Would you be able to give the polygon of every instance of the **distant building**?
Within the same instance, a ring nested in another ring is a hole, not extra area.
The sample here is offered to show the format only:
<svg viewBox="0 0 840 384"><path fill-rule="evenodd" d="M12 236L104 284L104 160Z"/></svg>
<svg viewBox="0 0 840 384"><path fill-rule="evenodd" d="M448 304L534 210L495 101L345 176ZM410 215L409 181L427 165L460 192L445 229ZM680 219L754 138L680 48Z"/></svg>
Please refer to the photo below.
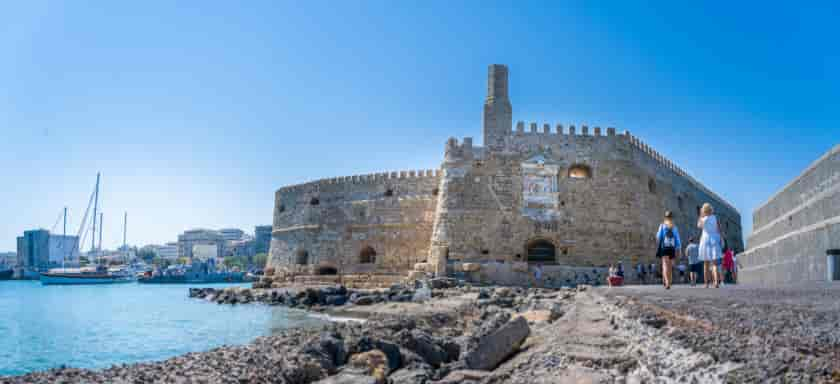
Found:
<svg viewBox="0 0 840 384"><path fill-rule="evenodd" d="M195 245L215 246L216 248L215 255L223 255L224 239L220 231L205 229L194 229L183 232L183 234L179 235L177 244L179 257L193 258L193 250Z"/></svg>
<svg viewBox="0 0 840 384"><path fill-rule="evenodd" d="M49 269L63 266L74 266L79 264L79 245L77 236L52 235L48 230L43 229L25 231L23 236L17 237L17 265L27 270L34 271L45 271Z"/></svg>
<svg viewBox="0 0 840 384"><path fill-rule="evenodd" d="M214 260L220 256L219 247L213 244L194 244L191 251L191 256L192 258L204 261L210 260Z"/></svg>
<svg viewBox="0 0 840 384"><path fill-rule="evenodd" d="M226 241L233 241L240 240L245 238L245 234L243 230L235 228L225 228L227 229L222 229L218 231L222 237Z"/></svg>
<svg viewBox="0 0 840 384"><path fill-rule="evenodd" d="M17 253L15 252L2 252L4 253L0 253L0 265L11 266L13 266L17 264Z"/></svg>
<svg viewBox="0 0 840 384"><path fill-rule="evenodd" d="M254 250L255 254L258 253L268 253L270 246L272 227L271 225L262 225L255 227L255 239Z"/></svg>
<svg viewBox="0 0 840 384"><path fill-rule="evenodd" d="M242 240L238 240L226 242L224 252L224 256L245 257L250 261L255 254L255 243L253 239L246 239Z"/></svg>
<svg viewBox="0 0 840 384"><path fill-rule="evenodd" d="M158 245L154 244L150 245L147 245L142 248L144 250L150 251L157 257L168 260L176 260L179 256L179 248L177 242L170 242L164 245Z"/></svg>

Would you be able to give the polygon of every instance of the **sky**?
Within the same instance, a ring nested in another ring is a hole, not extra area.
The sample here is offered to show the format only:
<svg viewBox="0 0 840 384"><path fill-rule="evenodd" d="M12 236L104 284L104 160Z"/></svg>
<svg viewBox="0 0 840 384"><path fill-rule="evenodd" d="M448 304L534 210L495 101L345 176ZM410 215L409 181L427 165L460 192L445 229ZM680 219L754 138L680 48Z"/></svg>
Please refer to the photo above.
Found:
<svg viewBox="0 0 840 384"><path fill-rule="evenodd" d="M236 227L252 232L255 225L271 224L274 191L281 186L320 178L385 171L438 168L447 138L471 136L481 143L481 118L488 64L506 64L510 69L510 91L514 120L598 126L629 130L740 209L745 234L750 233L753 210L840 140L840 58L837 3L696 2L531 2L251 1L242 3L217 1L65 2L31 0L0 3L0 178L0 251L15 250L15 237L34 227L52 228L64 206L69 207L69 232L76 233L98 172L102 172L101 205L104 215L103 246L112 248L122 244L122 215L128 211L128 244L173 242L184 229Z"/></svg>

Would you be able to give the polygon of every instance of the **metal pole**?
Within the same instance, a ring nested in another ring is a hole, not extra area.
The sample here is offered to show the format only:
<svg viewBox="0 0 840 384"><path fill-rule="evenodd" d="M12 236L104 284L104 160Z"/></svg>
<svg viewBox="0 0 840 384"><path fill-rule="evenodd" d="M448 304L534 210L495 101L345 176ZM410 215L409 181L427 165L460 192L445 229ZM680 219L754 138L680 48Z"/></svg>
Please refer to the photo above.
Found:
<svg viewBox="0 0 840 384"><path fill-rule="evenodd" d="M67 216L67 208L65 205L64 210L63 229L62 248L63 252L62 267L63 270L65 268L66 254L66 249L63 248L66 246L66 238ZM71 251L72 253L72 248Z"/></svg>
<svg viewBox="0 0 840 384"><path fill-rule="evenodd" d="M95 254L95 250L96 250L95 246L96 238L95 233L96 235L96 230L98 202L99 185L100 179L100 173L97 173L97 179L95 187L95 196L93 216L92 232L91 253Z"/></svg>
<svg viewBox="0 0 840 384"><path fill-rule="evenodd" d="M99 231L99 245L97 249L99 255L101 255L102 247L102 235L104 224L104 213L100 212Z"/></svg>
<svg viewBox="0 0 840 384"><path fill-rule="evenodd" d="M124 261L127 265L128 259L128 251L126 242L127 224L127 210L124 214L124 224L123 243Z"/></svg>

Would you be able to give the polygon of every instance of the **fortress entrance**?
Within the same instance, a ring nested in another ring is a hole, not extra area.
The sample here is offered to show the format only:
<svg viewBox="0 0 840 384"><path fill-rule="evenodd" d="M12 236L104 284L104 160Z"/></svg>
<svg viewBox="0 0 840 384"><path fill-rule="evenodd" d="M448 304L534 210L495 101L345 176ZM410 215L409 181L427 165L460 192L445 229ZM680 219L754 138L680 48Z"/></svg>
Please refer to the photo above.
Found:
<svg viewBox="0 0 840 384"><path fill-rule="evenodd" d="M376 251L370 246L365 246L360 252L359 259L359 263L366 264L370 264L375 263L376 259Z"/></svg>
<svg viewBox="0 0 840 384"><path fill-rule="evenodd" d="M528 242L526 248L527 262L531 263L535 263L556 264L556 248L554 244L547 240L543 239L536 239Z"/></svg>
<svg viewBox="0 0 840 384"><path fill-rule="evenodd" d="M336 268L331 266L320 266L322 267L318 267L316 271L316 275L337 275L338 272Z"/></svg>

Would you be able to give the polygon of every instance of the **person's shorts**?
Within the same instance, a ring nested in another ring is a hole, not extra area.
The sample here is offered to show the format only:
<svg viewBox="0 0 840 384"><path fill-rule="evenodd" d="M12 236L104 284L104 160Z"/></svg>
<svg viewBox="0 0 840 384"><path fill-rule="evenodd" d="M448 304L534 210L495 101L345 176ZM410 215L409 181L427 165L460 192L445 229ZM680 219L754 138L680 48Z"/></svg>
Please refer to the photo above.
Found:
<svg viewBox="0 0 840 384"><path fill-rule="evenodd" d="M610 276L608 278L610 285L614 286L618 286L623 285L623 277L619 276Z"/></svg>
<svg viewBox="0 0 840 384"><path fill-rule="evenodd" d="M703 268L703 264L702 262L698 262L700 263L691 264L689 269L691 273L692 272L697 273L699 274L702 273Z"/></svg>

